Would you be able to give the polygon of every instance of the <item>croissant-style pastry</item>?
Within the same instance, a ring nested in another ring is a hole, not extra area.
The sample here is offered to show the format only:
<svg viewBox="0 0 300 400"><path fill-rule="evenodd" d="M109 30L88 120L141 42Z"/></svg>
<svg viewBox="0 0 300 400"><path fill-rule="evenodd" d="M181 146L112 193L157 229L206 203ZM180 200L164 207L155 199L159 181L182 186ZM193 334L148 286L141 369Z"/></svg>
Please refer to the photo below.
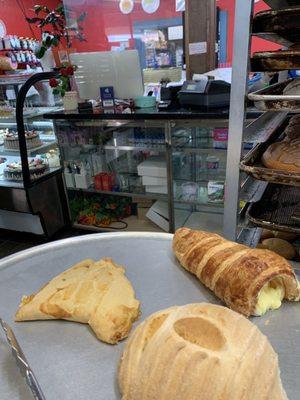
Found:
<svg viewBox="0 0 300 400"><path fill-rule="evenodd" d="M89 324L98 338L107 343L114 344L127 337L134 321L138 319L140 302L135 298L135 293L130 281L126 278L124 268L116 264L109 257L96 262L90 259L85 260L77 264L55 277L35 294L23 297L15 318L16 321L44 320L53 319L62 319Z"/></svg>
<svg viewBox="0 0 300 400"><path fill-rule="evenodd" d="M236 311L247 316L253 315L260 316L270 309L276 309L280 307L283 299L294 301L300 301L300 285L290 264L282 257L269 250L261 249L252 249L246 246L229 241L216 234L202 231L197 231L186 228L181 228L176 231L173 241L173 249L179 261L184 268L195 275L201 282L215 293L227 306Z"/></svg>

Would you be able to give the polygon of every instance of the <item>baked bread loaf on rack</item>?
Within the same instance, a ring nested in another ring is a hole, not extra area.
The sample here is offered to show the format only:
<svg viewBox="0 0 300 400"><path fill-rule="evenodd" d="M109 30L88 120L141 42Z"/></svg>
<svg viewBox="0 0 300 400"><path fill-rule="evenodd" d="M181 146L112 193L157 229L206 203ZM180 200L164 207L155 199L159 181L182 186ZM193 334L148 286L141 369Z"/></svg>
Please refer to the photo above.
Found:
<svg viewBox="0 0 300 400"><path fill-rule="evenodd" d="M110 344L114 344L128 336L133 322L139 318L139 301L135 299L135 294L130 282L126 277L124 268L114 263L111 259L107 258L96 262L90 259L85 260L58 275L47 284L36 294L23 297L15 318L16 321L42 320L53 319L62 319L89 324L99 339Z"/></svg>
<svg viewBox="0 0 300 400"><path fill-rule="evenodd" d="M287 400L286 394L282 386L278 363L278 357L267 339L256 326L244 317L224 307L211 304L202 303L170 308L160 311L152 315L136 328L127 342L121 360L119 370L119 387L123 400L249 400Z"/></svg>
<svg viewBox="0 0 300 400"><path fill-rule="evenodd" d="M290 140L286 140L279 142L274 143L269 146L265 152L262 157L262 161L264 165L268 168L287 171L293 173L300 173L300 138L298 139Z"/></svg>
<svg viewBox="0 0 300 400"><path fill-rule="evenodd" d="M300 297L299 283L291 266L284 258L268 250L260 249L252 249L246 246L229 241L216 234L203 231L197 231L186 228L181 228L176 231L173 241L173 249L179 261L184 268L195 275L206 286L229 307L238 312L247 316L253 315L260 316L270 309L279 308L283 299L298 301Z"/></svg>

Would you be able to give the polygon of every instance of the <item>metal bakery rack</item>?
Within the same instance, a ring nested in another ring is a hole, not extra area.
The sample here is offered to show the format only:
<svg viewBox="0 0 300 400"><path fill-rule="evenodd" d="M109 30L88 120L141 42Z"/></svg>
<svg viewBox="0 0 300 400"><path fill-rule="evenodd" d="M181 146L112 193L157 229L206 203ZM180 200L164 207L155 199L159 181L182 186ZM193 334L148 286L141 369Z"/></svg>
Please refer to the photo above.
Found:
<svg viewBox="0 0 300 400"><path fill-rule="evenodd" d="M261 228L266 228L289 232L300 232L300 226L296 223L299 215L300 189L300 176L294 173L265 168L261 162L261 156L269 144L281 139L289 117L290 113L300 112L300 96L288 96L283 94L283 90L290 80L265 88L253 93L248 93L248 78L250 72L275 71L291 69L300 69L300 52L297 47L292 47L292 51L288 50L273 52L257 53L251 57L250 53L252 37L257 36L289 47L297 42L300 34L300 0L264 0L271 10L254 16L254 0L237 0L235 16L234 52L229 131L228 154L226 176L226 198L224 212L224 235L229 239L255 247L260 239ZM248 100L254 101L257 108L264 112L258 119L247 125L245 115ZM296 26L292 24L291 18L281 17L290 13L299 15L296 19ZM253 143L251 152L245 153L244 148L245 143Z"/></svg>

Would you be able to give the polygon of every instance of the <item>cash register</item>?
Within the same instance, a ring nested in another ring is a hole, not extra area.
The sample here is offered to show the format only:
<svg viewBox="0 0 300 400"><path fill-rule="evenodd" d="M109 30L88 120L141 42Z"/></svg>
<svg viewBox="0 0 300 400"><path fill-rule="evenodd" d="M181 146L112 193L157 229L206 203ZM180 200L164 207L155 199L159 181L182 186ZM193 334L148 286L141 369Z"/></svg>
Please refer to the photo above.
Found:
<svg viewBox="0 0 300 400"><path fill-rule="evenodd" d="M231 85L223 80L218 80L210 79L204 75L197 80L185 81L181 89L178 94L179 103L182 107L187 108L203 108L207 109L212 108L216 108L229 107L230 101L230 93Z"/></svg>

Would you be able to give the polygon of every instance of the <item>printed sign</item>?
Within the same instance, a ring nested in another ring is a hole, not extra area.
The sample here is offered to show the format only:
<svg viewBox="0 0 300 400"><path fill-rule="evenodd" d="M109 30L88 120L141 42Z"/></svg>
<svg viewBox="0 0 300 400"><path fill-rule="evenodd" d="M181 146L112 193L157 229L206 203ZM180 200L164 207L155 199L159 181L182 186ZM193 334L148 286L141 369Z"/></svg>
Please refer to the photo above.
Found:
<svg viewBox="0 0 300 400"><path fill-rule="evenodd" d="M160 5L160 0L142 0L142 7L145 12L151 14L157 11Z"/></svg>
<svg viewBox="0 0 300 400"><path fill-rule="evenodd" d="M189 54L192 55L196 55L203 54L207 53L207 42L196 42L194 43L190 43L189 46Z"/></svg>
<svg viewBox="0 0 300 400"><path fill-rule="evenodd" d="M112 87L100 87L100 94L102 102L102 106L105 107L114 107L114 88Z"/></svg>
<svg viewBox="0 0 300 400"><path fill-rule="evenodd" d="M185 0L176 0L176 12L181 12L185 11Z"/></svg>
<svg viewBox="0 0 300 400"><path fill-rule="evenodd" d="M133 11L134 5L134 1L132 0L121 0L119 4L119 7L122 13L125 14L129 14Z"/></svg>

